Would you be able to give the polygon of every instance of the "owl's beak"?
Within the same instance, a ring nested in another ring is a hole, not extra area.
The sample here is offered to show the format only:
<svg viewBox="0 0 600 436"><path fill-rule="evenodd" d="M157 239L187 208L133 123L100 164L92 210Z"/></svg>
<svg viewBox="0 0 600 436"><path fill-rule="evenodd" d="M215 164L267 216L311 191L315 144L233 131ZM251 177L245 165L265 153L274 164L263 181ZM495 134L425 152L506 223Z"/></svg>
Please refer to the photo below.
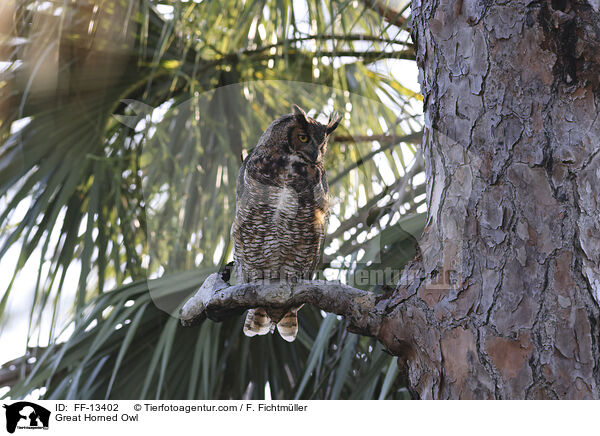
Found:
<svg viewBox="0 0 600 436"><path fill-rule="evenodd" d="M320 151L318 148L310 152L308 156L311 162L315 163L319 161L318 160L320 156Z"/></svg>

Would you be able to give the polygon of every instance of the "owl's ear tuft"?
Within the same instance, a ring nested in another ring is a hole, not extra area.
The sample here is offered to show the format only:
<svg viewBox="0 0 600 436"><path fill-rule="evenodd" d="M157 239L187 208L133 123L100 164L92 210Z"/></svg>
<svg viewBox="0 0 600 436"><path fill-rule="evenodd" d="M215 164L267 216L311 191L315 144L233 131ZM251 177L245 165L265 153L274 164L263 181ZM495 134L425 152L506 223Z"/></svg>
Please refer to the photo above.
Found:
<svg viewBox="0 0 600 436"><path fill-rule="evenodd" d="M304 110L299 107L298 105L294 104L293 107L293 113L297 121L305 125L308 124L308 119Z"/></svg>
<svg viewBox="0 0 600 436"><path fill-rule="evenodd" d="M340 114L335 111L329 115L329 118L326 130L327 134L327 135L331 134L338 126L342 118Z"/></svg>

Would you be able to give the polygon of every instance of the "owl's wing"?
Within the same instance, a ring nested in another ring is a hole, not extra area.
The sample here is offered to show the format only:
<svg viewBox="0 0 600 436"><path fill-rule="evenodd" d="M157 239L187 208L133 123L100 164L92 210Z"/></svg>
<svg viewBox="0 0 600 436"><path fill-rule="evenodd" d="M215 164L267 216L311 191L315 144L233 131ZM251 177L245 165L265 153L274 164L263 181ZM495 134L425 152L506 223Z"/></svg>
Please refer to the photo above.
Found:
<svg viewBox="0 0 600 436"><path fill-rule="evenodd" d="M255 151L253 150L243 161L238 174L236 190L236 210L244 194L245 186L245 174L248 160L253 153Z"/></svg>
<svg viewBox="0 0 600 436"><path fill-rule="evenodd" d="M326 171L324 170L322 171L321 172L321 185L322 185L326 196L328 195L329 191L328 179L327 178Z"/></svg>
<svg viewBox="0 0 600 436"><path fill-rule="evenodd" d="M310 267L310 271L314 272L318 265L321 260L322 254L325 247L325 242L327 231L330 214L329 199L329 189L327 177L326 172L322 169L320 176L320 182L323 192L322 204L318 205L325 208L325 213L323 217L323 231L319 239L316 249L315 257L311 263Z"/></svg>
<svg viewBox="0 0 600 436"><path fill-rule="evenodd" d="M239 230L242 224L243 216L239 213L245 200L244 197L246 195L245 182L245 176L248 159L252 153L250 153L242 163L238 173L236 192L236 201L235 214L230 233L231 239L234 243L234 264L232 278L234 283L242 283L242 261L241 250Z"/></svg>
<svg viewBox="0 0 600 436"><path fill-rule="evenodd" d="M327 202L326 218L325 225L325 232L326 230L330 213L329 200L329 188L327 176L325 171L324 169L321 173L321 184L323 188L325 201Z"/></svg>

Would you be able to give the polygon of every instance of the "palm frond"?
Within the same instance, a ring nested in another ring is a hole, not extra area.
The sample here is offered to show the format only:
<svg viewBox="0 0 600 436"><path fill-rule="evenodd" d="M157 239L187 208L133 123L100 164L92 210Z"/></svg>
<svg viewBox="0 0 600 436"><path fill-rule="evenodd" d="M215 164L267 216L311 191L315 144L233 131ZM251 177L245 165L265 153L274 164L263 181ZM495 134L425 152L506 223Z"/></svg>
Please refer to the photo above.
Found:
<svg viewBox="0 0 600 436"><path fill-rule="evenodd" d="M45 398L264 398L267 385L273 398L405 398L393 361L373 340L346 333L344 321L311 308L301 310L299 339L291 345L270 336L250 340L241 335L242 318L218 324L207 322L198 329L182 329L171 315L204 278L232 258L229 232L233 211L236 174L243 158L272 119L290 110L292 102L314 110L315 115L336 109L344 114L343 124L330 144L327 165L334 202L332 221L322 270L332 278L353 282L361 272L389 267L398 270L415 254L414 240L424 227L424 181L416 147L421 133L420 98L388 71L397 59L415 58L405 25L399 27L382 20L379 9L368 3L297 1L195 2L136 0L88 0L41 7L39 0L28 0L13 6L14 27L0 36L8 68L0 74L0 261L6 266L7 254L17 247L20 253L9 279L1 282L0 321L6 321L8 302L23 297L24 282L33 288L26 347L33 347L35 363L25 361L4 370L28 375L11 386L9 397L22 397L41 387ZM19 274L34 262L38 272L33 284ZM381 293L390 283L364 286Z"/></svg>

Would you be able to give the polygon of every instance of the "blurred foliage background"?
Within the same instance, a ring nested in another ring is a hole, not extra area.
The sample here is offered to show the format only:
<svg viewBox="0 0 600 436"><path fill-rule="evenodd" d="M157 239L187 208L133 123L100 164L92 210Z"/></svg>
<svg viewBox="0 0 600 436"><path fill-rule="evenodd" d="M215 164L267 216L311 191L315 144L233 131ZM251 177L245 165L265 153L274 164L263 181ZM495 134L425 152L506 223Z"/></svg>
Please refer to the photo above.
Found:
<svg viewBox="0 0 600 436"><path fill-rule="evenodd" d="M387 268L397 274L413 255L425 221L425 179L418 147L422 128L422 98L404 82L414 83L414 53L407 26L411 15L407 1L281 0L210 1L140 0L2 0L0 12L0 340L6 342L13 317L28 317L22 357L6 362L0 370L0 386L5 398L86 399L395 399L408 398L395 362L375 340L346 332L344 319L306 306L299 312L299 338L290 345L276 335L249 339L242 334L243 317L216 324L209 321L197 328L182 328L172 314L209 274L232 259L229 229L234 215L236 177L241 161L273 118L290 112L293 102L323 119L335 108L345 116L329 145L326 166L330 183L333 210L320 271L328 278L380 293L393 289L393 279L382 282L378 274ZM27 309L16 314L9 311L12 301Z"/></svg>

